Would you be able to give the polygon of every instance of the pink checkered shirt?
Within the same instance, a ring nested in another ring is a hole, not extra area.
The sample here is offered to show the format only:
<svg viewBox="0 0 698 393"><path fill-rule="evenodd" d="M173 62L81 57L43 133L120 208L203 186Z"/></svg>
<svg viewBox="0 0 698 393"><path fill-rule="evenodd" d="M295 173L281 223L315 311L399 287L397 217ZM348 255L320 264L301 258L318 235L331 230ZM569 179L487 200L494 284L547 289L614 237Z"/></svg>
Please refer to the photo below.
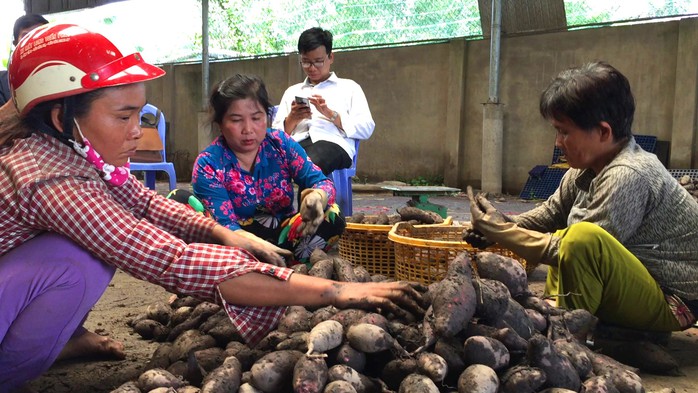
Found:
<svg viewBox="0 0 698 393"><path fill-rule="evenodd" d="M169 200L148 189L133 176L121 187L113 187L104 182L94 168L70 148L52 137L35 134L28 138L17 140L10 146L0 146L0 256L45 231L59 233L73 240L105 262L118 268L137 278L162 286L168 291L222 304L241 335L249 342L256 342L274 328L285 311L285 307L242 307L226 303L220 296L218 283L254 271L287 281L293 270L261 263L246 250L207 243L216 222L190 210L180 203Z"/></svg>

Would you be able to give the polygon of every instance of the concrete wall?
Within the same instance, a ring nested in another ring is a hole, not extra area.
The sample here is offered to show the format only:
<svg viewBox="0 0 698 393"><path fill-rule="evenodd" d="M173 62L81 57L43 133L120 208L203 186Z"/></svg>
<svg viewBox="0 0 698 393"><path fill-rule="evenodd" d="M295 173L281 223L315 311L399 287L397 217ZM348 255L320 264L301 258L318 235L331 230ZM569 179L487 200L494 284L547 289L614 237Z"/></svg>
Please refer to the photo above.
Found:
<svg viewBox="0 0 698 393"><path fill-rule="evenodd" d="M696 111L698 82L698 18L679 21L502 38L501 46L500 101L503 105L503 192L517 194L523 186L533 165L550 163L554 144L554 131L538 114L538 95L559 71L588 61L605 60L618 68L629 78L637 103L634 130L636 134L654 135L670 145L669 167L674 168L695 168L698 161L696 142ZM489 41L467 41L459 39L448 42L406 47L337 52L333 68L339 76L354 79L364 88L376 123L376 130L372 138L361 143L357 170L359 178L373 181L381 180L443 177L450 187L480 186L482 163L483 104L488 100ZM161 107L170 123L168 150L176 165L181 181L189 177L194 159L202 143L198 134L198 114L201 109L201 65L177 65L166 66L167 76L149 84L149 101ZM264 78L273 101L278 100L287 86L303 79L296 54L283 57L248 60L211 64L210 80L212 84L234 73L255 73ZM487 157L485 162L491 162L499 157Z"/></svg>

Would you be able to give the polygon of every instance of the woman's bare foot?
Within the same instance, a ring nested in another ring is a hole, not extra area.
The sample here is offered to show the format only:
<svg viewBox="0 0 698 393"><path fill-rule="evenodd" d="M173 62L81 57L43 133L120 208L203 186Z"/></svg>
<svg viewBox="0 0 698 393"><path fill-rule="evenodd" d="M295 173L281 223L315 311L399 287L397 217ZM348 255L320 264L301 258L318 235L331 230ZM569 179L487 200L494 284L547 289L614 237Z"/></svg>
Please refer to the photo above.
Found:
<svg viewBox="0 0 698 393"><path fill-rule="evenodd" d="M86 356L94 356L111 358L116 359L125 359L124 347L122 343L90 331L85 331L85 333L69 340L56 360L62 360Z"/></svg>

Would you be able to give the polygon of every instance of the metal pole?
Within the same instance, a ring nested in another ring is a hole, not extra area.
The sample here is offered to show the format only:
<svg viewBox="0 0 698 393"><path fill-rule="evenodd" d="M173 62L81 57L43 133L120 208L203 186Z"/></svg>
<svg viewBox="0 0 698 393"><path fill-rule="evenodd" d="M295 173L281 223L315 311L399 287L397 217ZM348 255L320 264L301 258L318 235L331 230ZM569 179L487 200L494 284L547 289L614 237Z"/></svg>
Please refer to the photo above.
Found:
<svg viewBox="0 0 698 393"><path fill-rule="evenodd" d="M484 104L483 118L482 149L482 190L494 193L502 193L503 143L503 109L498 97L501 23L501 0L492 0L492 13L490 59L489 92L488 102Z"/></svg>
<svg viewBox="0 0 698 393"><path fill-rule="evenodd" d="M206 109L207 105L209 90L209 31L208 27L209 17L209 0L202 0L202 96L201 107L202 111Z"/></svg>
<svg viewBox="0 0 698 393"><path fill-rule="evenodd" d="M499 91L500 40L501 32L501 20L502 16L501 11L501 0L492 0L491 36L490 55L489 91L489 103L499 103L499 99L498 95Z"/></svg>

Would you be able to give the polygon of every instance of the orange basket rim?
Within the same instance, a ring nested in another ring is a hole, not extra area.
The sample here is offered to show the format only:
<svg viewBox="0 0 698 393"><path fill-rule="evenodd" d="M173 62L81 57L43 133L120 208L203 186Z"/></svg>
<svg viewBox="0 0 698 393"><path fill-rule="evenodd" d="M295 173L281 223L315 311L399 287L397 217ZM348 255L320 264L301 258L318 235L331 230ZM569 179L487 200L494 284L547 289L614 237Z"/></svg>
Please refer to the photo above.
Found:
<svg viewBox="0 0 698 393"><path fill-rule="evenodd" d="M368 231L372 231L389 232L394 225L370 224L366 224L352 223L346 222L346 229L361 230ZM427 227L450 226L452 225L453 220L452 216L447 216L443 223L435 224L425 224L413 225L417 228ZM395 224L406 223L404 220Z"/></svg>
<svg viewBox="0 0 698 393"><path fill-rule="evenodd" d="M406 222L400 222L393 225L388 235L389 240L397 243L418 246L439 246L437 245L463 248L468 249L474 248L465 241L458 241L436 240L416 238L407 236L404 236L397 233L398 228L402 226L409 228L418 228L418 226L414 226ZM449 226L448 229L461 230L461 231L467 228L463 226Z"/></svg>

